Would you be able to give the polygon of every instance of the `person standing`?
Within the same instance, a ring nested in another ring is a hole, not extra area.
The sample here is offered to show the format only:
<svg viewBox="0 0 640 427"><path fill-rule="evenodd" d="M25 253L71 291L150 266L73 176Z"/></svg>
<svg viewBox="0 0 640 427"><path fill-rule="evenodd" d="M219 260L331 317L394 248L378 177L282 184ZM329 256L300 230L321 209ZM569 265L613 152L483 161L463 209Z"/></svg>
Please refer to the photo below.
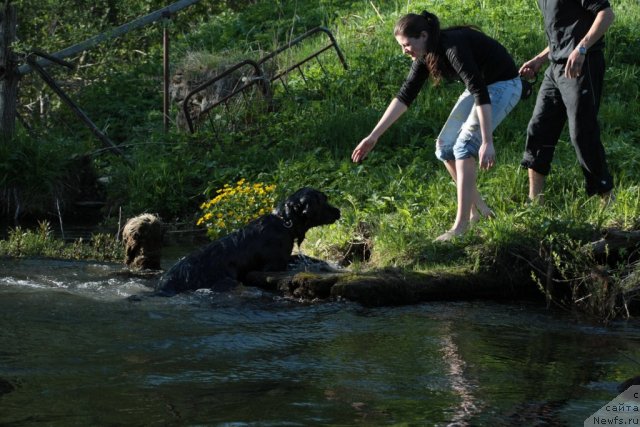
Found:
<svg viewBox="0 0 640 427"><path fill-rule="evenodd" d="M421 14L408 14L399 19L394 28L394 36L404 52L413 59L410 71L399 92L391 102L371 133L360 142L352 152L352 161L361 162L374 147L381 136L410 106L429 77L438 82L444 78L461 80L466 87L454 106L436 141L436 157L441 160L456 184L457 192L457 211L454 224L448 231L438 237L436 241L446 241L462 234L468 229L470 223L493 214L479 193L476 184L478 161L481 169L488 170L496 164L496 154L493 142L493 131L520 100L522 87L517 67L510 54L500 43L473 27L463 26L440 29L439 17L424 10Z"/></svg>
<svg viewBox="0 0 640 427"><path fill-rule="evenodd" d="M554 151L564 125L568 122L569 133L585 178L586 193L590 196L598 194L607 202L612 200L613 179L608 169L605 152L600 136L600 130L597 117L601 98L605 70L604 51L604 34L613 22L614 14L607 0L538 0L544 21L548 45L543 51L522 65L518 73L525 78L532 78L548 60L551 64L545 71L532 116L528 125L525 150L521 165L528 169L529 187L529 200L544 203L543 197L545 178L550 172Z"/></svg>

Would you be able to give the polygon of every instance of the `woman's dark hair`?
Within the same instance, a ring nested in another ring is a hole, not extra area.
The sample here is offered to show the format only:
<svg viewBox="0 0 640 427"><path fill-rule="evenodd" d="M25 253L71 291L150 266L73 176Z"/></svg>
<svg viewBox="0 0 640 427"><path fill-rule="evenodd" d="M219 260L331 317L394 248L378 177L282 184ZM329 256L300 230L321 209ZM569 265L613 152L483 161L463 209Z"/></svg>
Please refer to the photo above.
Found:
<svg viewBox="0 0 640 427"><path fill-rule="evenodd" d="M441 31L439 19L435 14L425 11L420 14L415 14L411 13L404 16L396 23L394 30L394 36L400 35L405 37L418 38L424 30L427 34L427 38L425 61L427 67L436 84L444 77L448 77L454 73L450 65L446 60L440 47Z"/></svg>

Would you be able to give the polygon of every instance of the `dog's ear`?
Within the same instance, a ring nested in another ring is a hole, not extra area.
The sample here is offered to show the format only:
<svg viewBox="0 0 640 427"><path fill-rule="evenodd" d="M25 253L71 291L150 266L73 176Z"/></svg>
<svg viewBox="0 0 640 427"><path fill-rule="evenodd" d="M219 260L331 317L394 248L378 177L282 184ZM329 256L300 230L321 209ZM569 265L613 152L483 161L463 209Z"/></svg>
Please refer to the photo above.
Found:
<svg viewBox="0 0 640 427"><path fill-rule="evenodd" d="M301 213L305 218L309 218L317 214L318 208L322 205L321 196L315 193L309 193L300 200L302 212Z"/></svg>
<svg viewBox="0 0 640 427"><path fill-rule="evenodd" d="M291 208L292 214L296 216L297 217L303 217L306 213L306 205L303 200L296 200L291 203Z"/></svg>
<svg viewBox="0 0 640 427"><path fill-rule="evenodd" d="M304 212L304 206L297 200L290 199L285 201L283 208L281 213L283 218L287 220L292 220L298 218L302 216Z"/></svg>

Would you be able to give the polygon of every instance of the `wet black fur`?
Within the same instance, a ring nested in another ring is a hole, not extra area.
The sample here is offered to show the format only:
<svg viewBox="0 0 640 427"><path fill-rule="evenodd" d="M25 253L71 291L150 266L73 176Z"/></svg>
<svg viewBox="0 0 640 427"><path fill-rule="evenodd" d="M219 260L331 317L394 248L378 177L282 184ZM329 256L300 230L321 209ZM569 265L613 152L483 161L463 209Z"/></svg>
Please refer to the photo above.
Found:
<svg viewBox="0 0 640 427"><path fill-rule="evenodd" d="M305 237L305 233L312 227L334 223L340 218L340 210L330 205L325 194L312 188L302 188L289 197L270 214L261 217L249 223L245 227L211 243L181 259L162 276L157 287L157 295L169 296L182 292L205 288L217 291L225 291L234 287L245 278L246 274L252 271L285 271L295 242L301 244Z"/></svg>

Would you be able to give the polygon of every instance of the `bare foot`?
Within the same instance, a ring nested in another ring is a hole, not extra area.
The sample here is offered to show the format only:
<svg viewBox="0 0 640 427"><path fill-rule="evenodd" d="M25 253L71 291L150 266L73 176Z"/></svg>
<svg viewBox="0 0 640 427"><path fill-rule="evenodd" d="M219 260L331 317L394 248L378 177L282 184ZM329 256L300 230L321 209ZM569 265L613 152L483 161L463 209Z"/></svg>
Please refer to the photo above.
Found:
<svg viewBox="0 0 640 427"><path fill-rule="evenodd" d="M601 202L602 207L606 208L610 206L611 204L615 202L616 198L615 194L614 194L613 190L600 194Z"/></svg>
<svg viewBox="0 0 640 427"><path fill-rule="evenodd" d="M451 240L457 237L462 235L467 230L454 229L452 229L448 231L437 237L434 241L435 242L446 242Z"/></svg>
<svg viewBox="0 0 640 427"><path fill-rule="evenodd" d="M495 218L495 214L491 209L487 208L487 210L483 212L477 211L479 212L472 213L470 217L470 223L474 224L481 220L481 219L486 218L490 219Z"/></svg>
<svg viewBox="0 0 640 427"><path fill-rule="evenodd" d="M527 200L527 204L534 206L543 206L545 201L544 198L545 197L541 194L539 195L538 195L533 198L529 197Z"/></svg>

